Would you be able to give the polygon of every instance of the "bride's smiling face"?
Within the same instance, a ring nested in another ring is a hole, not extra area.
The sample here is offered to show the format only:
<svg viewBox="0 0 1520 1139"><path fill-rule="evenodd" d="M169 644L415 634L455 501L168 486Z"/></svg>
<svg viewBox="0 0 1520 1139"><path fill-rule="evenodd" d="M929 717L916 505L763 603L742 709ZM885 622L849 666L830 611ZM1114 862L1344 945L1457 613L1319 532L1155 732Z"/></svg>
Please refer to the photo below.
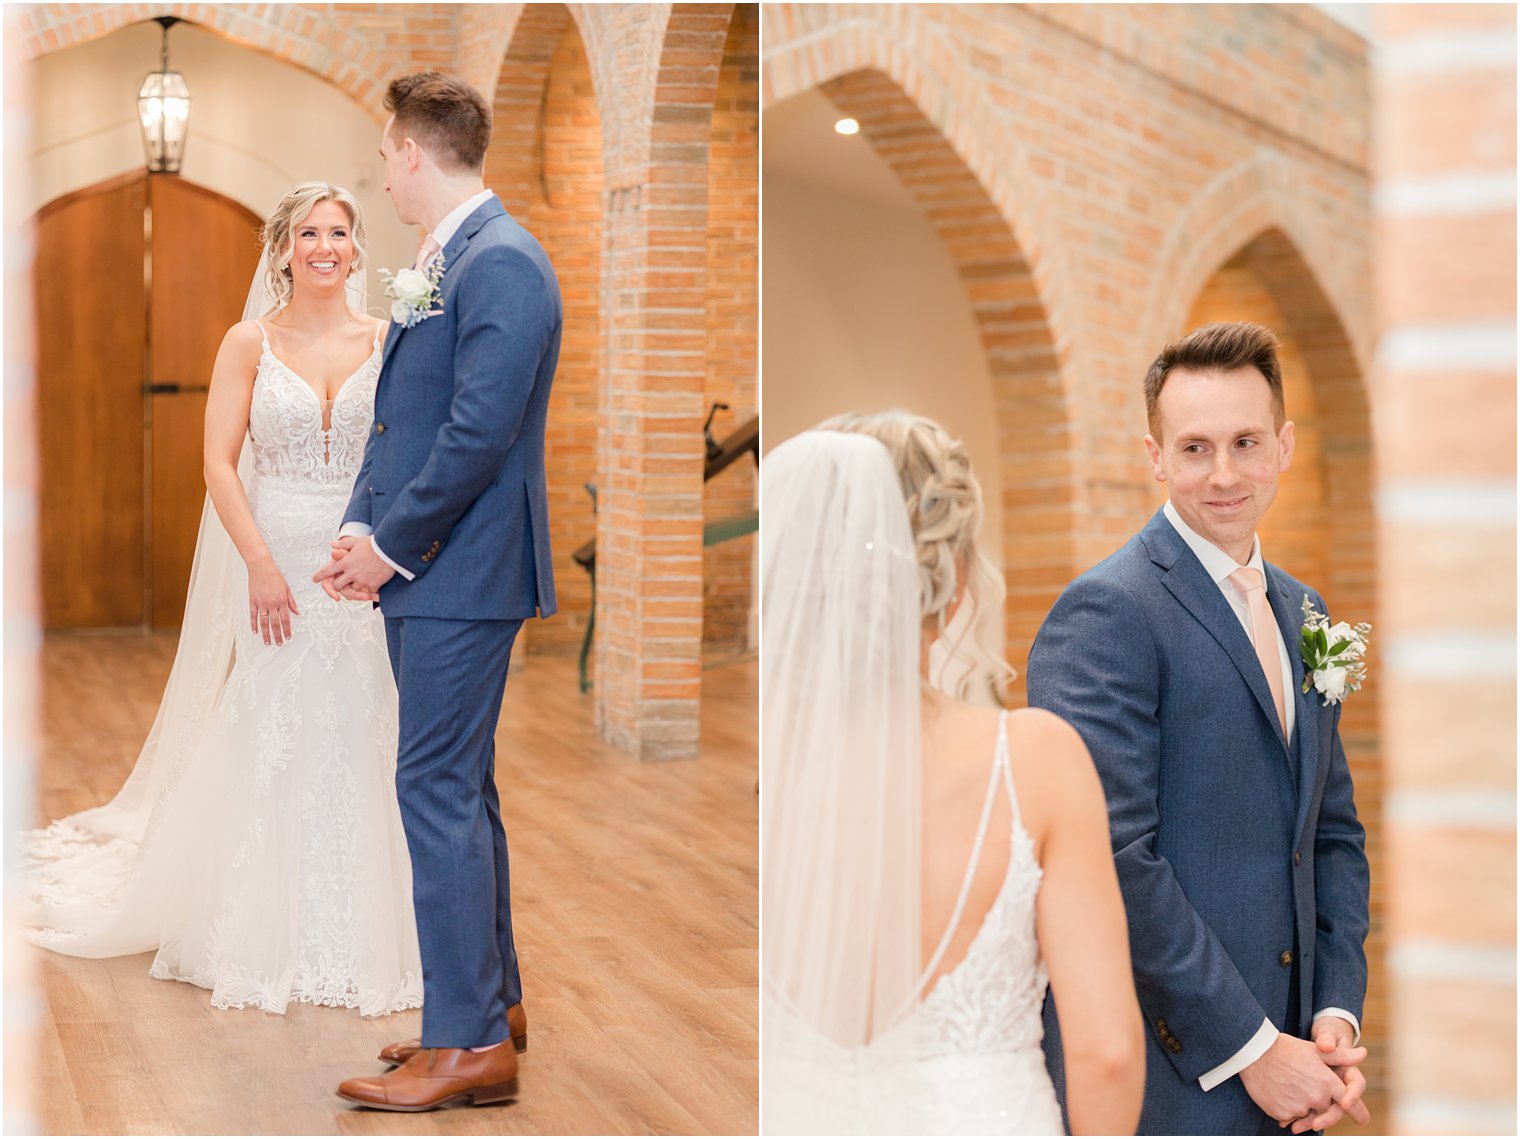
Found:
<svg viewBox="0 0 1520 1139"><path fill-rule="evenodd" d="M292 247L290 268L293 286L297 289L315 289L322 292L343 288L356 252L353 242L351 223L346 209L334 200L317 202L306 218L292 228Z"/></svg>

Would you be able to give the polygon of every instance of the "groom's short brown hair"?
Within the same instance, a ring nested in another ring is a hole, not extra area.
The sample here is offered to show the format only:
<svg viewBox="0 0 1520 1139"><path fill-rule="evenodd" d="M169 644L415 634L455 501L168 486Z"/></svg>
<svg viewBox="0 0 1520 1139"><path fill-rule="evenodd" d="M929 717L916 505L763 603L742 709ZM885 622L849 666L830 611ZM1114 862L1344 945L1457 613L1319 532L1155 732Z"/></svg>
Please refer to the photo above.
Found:
<svg viewBox="0 0 1520 1139"><path fill-rule="evenodd" d="M481 171L491 135L492 115L490 106L475 88L461 79L431 70L399 77L388 85L384 103L385 109L394 115L393 138L413 137L442 167L475 172Z"/></svg>
<svg viewBox="0 0 1520 1139"><path fill-rule="evenodd" d="M1281 343L1269 328L1250 322L1221 322L1205 325L1166 345L1148 369L1144 383L1147 416L1151 435L1160 438L1158 406L1159 396L1169 374L1178 369L1190 372L1227 372L1252 366L1262 374L1270 389L1277 427L1281 428L1286 416L1281 371L1277 353Z"/></svg>

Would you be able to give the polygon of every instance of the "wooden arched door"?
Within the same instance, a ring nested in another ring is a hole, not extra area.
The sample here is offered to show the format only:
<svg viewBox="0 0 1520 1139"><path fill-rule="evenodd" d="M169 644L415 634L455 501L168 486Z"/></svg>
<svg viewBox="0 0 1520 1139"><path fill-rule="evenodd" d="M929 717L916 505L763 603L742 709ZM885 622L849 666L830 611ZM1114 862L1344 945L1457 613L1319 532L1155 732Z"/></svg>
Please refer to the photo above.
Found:
<svg viewBox="0 0 1520 1139"><path fill-rule="evenodd" d="M240 318L258 255L258 218L238 203L172 175L137 173L67 195L38 211L35 283L42 499L40 525L44 622L46 628L171 627L180 624L203 498L202 423L211 369L224 331Z"/></svg>

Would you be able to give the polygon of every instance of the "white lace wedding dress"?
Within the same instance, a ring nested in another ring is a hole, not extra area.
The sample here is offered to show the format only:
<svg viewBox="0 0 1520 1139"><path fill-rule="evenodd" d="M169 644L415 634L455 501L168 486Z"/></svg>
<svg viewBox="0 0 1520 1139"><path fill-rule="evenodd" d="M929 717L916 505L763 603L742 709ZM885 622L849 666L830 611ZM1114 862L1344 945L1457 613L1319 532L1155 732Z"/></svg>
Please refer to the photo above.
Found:
<svg viewBox="0 0 1520 1139"><path fill-rule="evenodd" d="M985 842L994 800L1001 784L1012 810L1011 852L1006 876L964 959L937 981L911 1014L859 1049L825 1048L826 1062L773 1060L762 1073L764 1092L761 1125L763 1134L1064 1134L1062 1119L1042 1053L1042 1007L1049 981L1035 936L1035 904L1042 876L1031 839L1021 822L1008 760L1007 717L1004 712L979 827L955 909L924 977L933 976L958 925Z"/></svg>
<svg viewBox="0 0 1520 1139"><path fill-rule="evenodd" d="M209 988L213 1005L284 1012L289 1001L356 1008L366 1016L420 1006L422 985L408 855L394 786L397 706L380 613L368 604L330 600L310 577L327 559L358 470L370 428L381 354L378 336L370 358L341 386L327 416L317 392L272 353L266 333L253 387L249 431L253 463L248 489L254 519L297 603L292 636L283 646L267 645L248 627L245 576L215 612L231 625L232 666L185 662L194 681L166 703L132 778L113 803L63 819L28 836L28 881L36 943L72 956L101 957L158 950L150 974ZM197 630L196 644L216 640L215 630Z"/></svg>

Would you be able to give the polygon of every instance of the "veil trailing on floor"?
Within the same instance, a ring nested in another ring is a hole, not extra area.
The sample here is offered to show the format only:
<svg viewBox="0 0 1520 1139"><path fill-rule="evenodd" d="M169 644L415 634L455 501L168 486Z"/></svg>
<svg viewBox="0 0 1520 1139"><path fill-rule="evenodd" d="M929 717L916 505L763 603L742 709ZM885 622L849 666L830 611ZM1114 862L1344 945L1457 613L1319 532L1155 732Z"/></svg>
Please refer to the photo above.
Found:
<svg viewBox="0 0 1520 1139"><path fill-rule="evenodd" d="M114 920L112 907L132 880L143 844L153 830L188 760L211 724L233 664L236 623L247 620L247 570L207 494L204 501L176 655L155 719L130 775L111 802L71 815L25 837L28 920L39 929L35 938L40 944L65 946L77 956L111 956L155 947L145 923L128 928ZM261 318L274 307L269 275L269 250L264 248L243 311L243 320ZM362 274L349 279L348 303L362 312L367 298ZM251 444L246 434L237 469L246 491L253 468Z"/></svg>
<svg viewBox="0 0 1520 1139"><path fill-rule="evenodd" d="M915 548L899 479L888 451L878 440L862 434L814 429L778 445L762 464L763 889L762 1009L765 1062L784 1061L788 1072L844 1072L853 1052L905 1023L916 1006L920 979L920 644L920 590ZM783 1078L768 1082L765 1111L787 1116L808 1094Z"/></svg>

